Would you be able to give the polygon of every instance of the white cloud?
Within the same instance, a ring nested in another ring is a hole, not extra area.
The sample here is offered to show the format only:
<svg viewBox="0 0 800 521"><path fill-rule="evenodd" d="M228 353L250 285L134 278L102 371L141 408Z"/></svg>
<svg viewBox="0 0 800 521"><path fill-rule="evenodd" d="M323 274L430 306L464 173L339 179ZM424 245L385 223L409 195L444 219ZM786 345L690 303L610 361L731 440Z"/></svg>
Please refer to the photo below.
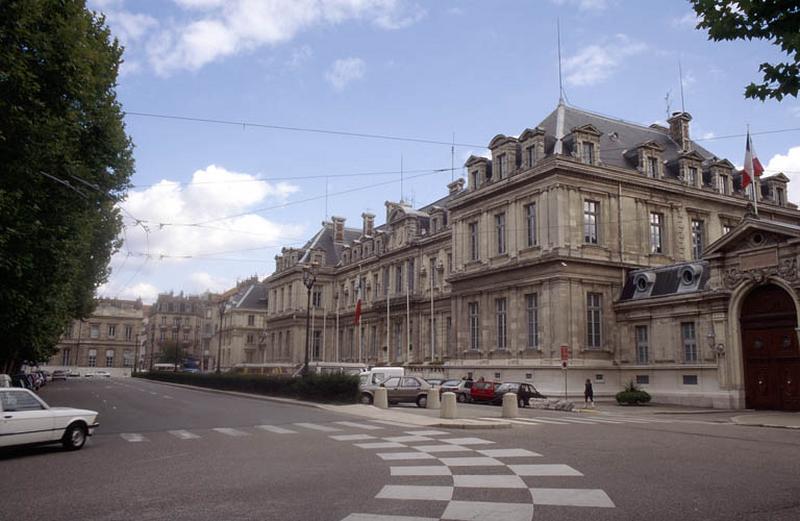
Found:
<svg viewBox="0 0 800 521"><path fill-rule="evenodd" d="M353 20L364 20L382 29L392 30L409 26L425 16L425 11L415 4L401 0L194 0L177 0L177 4L189 15L189 20L175 23L169 27L165 27L150 41L147 52L151 64L158 74L165 75L180 69L196 70L219 59L266 46L273 46L289 42L299 33L317 26L339 24Z"/></svg>
<svg viewBox="0 0 800 521"><path fill-rule="evenodd" d="M147 282L140 282L127 287L121 287L110 284L105 284L99 287L97 293L98 297L113 298L118 298L131 300L135 300L141 298L143 302L150 303L156 300L159 290L155 285ZM113 293L116 289L120 291Z"/></svg>
<svg viewBox="0 0 800 521"><path fill-rule="evenodd" d="M796 146L789 149L786 155L778 154L774 155L765 166L766 171L764 175L771 175L778 172L784 173L791 181L788 185L788 199L795 203L800 202L800 146Z"/></svg>
<svg viewBox="0 0 800 521"><path fill-rule="evenodd" d="M130 190L127 200L122 204L128 215L143 220L150 233L148 237L142 227L130 225L130 218L126 219L129 225L126 232L127 241L120 254L125 255L129 251L138 255L149 253L151 258L174 262L183 262L188 258L212 258L212 254L257 248L277 247L283 244L297 241L303 229L299 225L273 222L251 211L255 206L269 199L281 201L299 189L295 186L284 182L276 184L260 180L256 176L228 171L221 166L211 165L205 169L196 171L186 188L173 181L165 180L142 190ZM229 215L237 216L219 220Z"/></svg>
<svg viewBox="0 0 800 521"><path fill-rule="evenodd" d="M230 288L234 285L234 281L223 277L217 277L205 272L194 272L189 277L189 281L194 284L194 288L187 288L188 291L192 293L202 293L208 291L214 293L222 292Z"/></svg>
<svg viewBox="0 0 800 521"><path fill-rule="evenodd" d="M588 86L603 82L617 72L626 58L632 57L645 51L648 47L643 43L635 41L623 34L618 34L602 43L589 45L564 61L565 80L568 85L579 86Z"/></svg>
<svg viewBox="0 0 800 521"><path fill-rule="evenodd" d="M295 69L301 66L309 60L310 60L313 55L312 49L307 44L293 50L289 58L286 62L286 66L290 68Z"/></svg>
<svg viewBox="0 0 800 521"><path fill-rule="evenodd" d="M93 0L89 3L89 7L94 10L103 12L113 35L119 39L123 46L127 48L131 46L143 38L157 28L159 24L158 20L151 16L144 14L130 12L124 9L122 0Z"/></svg>
<svg viewBox="0 0 800 521"><path fill-rule="evenodd" d="M365 75L366 66L365 62L359 58L350 57L336 60L325 74L325 78L333 87L336 91L342 91L346 86L354 81L361 79Z"/></svg>
<svg viewBox="0 0 800 521"><path fill-rule="evenodd" d="M552 0L550 1L559 6L577 7L581 11L602 11L609 7L609 0Z"/></svg>
<svg viewBox="0 0 800 521"><path fill-rule="evenodd" d="M673 18L671 21L671 25L676 28L686 29L684 28L694 29L699 21L699 19L695 12L690 10L682 16L678 18Z"/></svg>
<svg viewBox="0 0 800 521"><path fill-rule="evenodd" d="M712 139L716 136L714 132L712 131L708 131L710 132L706 132L702 133L701 138L705 140Z"/></svg>

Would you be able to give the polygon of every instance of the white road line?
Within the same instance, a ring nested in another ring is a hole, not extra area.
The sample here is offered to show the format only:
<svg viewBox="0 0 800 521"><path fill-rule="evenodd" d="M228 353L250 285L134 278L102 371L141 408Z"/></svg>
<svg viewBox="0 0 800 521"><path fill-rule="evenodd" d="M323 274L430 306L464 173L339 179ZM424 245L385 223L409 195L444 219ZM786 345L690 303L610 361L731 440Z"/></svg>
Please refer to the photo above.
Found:
<svg viewBox="0 0 800 521"><path fill-rule="evenodd" d="M377 456L386 461L405 460L433 459L436 459L430 454L416 451L414 452L404 452L382 453L377 453Z"/></svg>
<svg viewBox="0 0 800 521"><path fill-rule="evenodd" d="M392 442L403 443L421 442L428 441L434 441L433 438L422 436L412 435L408 435L408 436L388 437L382 439Z"/></svg>
<svg viewBox="0 0 800 521"><path fill-rule="evenodd" d="M369 420L372 422L379 423L392 426L409 427L418 427L418 425L413 424L394 421L388 420Z"/></svg>
<svg viewBox="0 0 800 521"><path fill-rule="evenodd" d="M375 497L379 499L421 500L431 500L448 501L452 499L453 491L453 487L449 486L432 486L426 485L422 486L408 485L386 485Z"/></svg>
<svg viewBox="0 0 800 521"><path fill-rule="evenodd" d="M614 508L615 506L613 502L603 490L597 489L570 489L548 488L530 488L533 499L533 504L538 505L571 506L586 507L593 507Z"/></svg>
<svg viewBox="0 0 800 521"><path fill-rule="evenodd" d="M392 442L374 442L370 443L358 443L354 445L359 448L368 449L377 449L400 448L406 448L406 445L400 443Z"/></svg>
<svg viewBox="0 0 800 521"><path fill-rule="evenodd" d="M523 489L528 487L518 475L453 475L453 483L454 487L476 488L484 488Z"/></svg>
<svg viewBox="0 0 800 521"><path fill-rule="evenodd" d="M326 432L336 432L341 431L341 429L333 427L311 423L295 423L294 425L308 429Z"/></svg>
<svg viewBox="0 0 800 521"><path fill-rule="evenodd" d="M416 517L410 516L381 515L375 514L369 514L355 513L349 515L341 521L439 521L439 518Z"/></svg>
<svg viewBox="0 0 800 521"><path fill-rule="evenodd" d="M174 436L182 440L197 439L201 437L186 430L170 430L169 433Z"/></svg>
<svg viewBox="0 0 800 521"><path fill-rule="evenodd" d="M119 435L125 440L129 442L144 442L148 440L143 436L144 435L134 433L123 433Z"/></svg>
<svg viewBox="0 0 800 521"><path fill-rule="evenodd" d="M379 426L346 421L336 421L337 424L349 427L362 429L367 430L379 430L384 428Z"/></svg>
<svg viewBox="0 0 800 521"><path fill-rule="evenodd" d="M542 455L538 453L524 449L515 448L517 449L494 449L478 450L477 452L485 456L498 458L517 457L541 457Z"/></svg>
<svg viewBox="0 0 800 521"><path fill-rule="evenodd" d="M451 475L451 471L449 467L442 465L434 465L430 466L394 466L390 467L390 476L447 476Z"/></svg>
<svg viewBox="0 0 800 521"><path fill-rule="evenodd" d="M540 423L551 424L564 425L569 423L561 420L561 419L557 420L547 419L539 417L533 418L516 418L519 420L525 420Z"/></svg>
<svg viewBox="0 0 800 521"><path fill-rule="evenodd" d="M503 463L496 459L489 457L459 457L455 458L440 458L440 461L444 464L451 467L474 466L503 466ZM427 454L426 452L421 454Z"/></svg>
<svg viewBox="0 0 800 521"><path fill-rule="evenodd" d="M533 516L533 505L524 503L474 502L476 501L451 501L442 515L440 520L470 521L481 519L496 519L506 521L530 521Z"/></svg>
<svg viewBox="0 0 800 521"><path fill-rule="evenodd" d="M437 445L429 445L413 446L413 448L422 452L432 453L451 452L471 452L474 450L469 448L457 445L449 444L441 444Z"/></svg>
<svg viewBox="0 0 800 521"><path fill-rule="evenodd" d="M538 418L524 418L520 417L515 419L504 419L500 422L506 422L510 423L527 425L548 424L555 424L564 425L567 423L561 421L549 420ZM483 420L493 420L497 421L497 418L480 418Z"/></svg>
<svg viewBox="0 0 800 521"><path fill-rule="evenodd" d="M166 399L173 399L173 397L168 395L163 395L163 398Z"/></svg>
<svg viewBox="0 0 800 521"><path fill-rule="evenodd" d="M375 437L367 434L351 434L347 435L334 435L328 436L332 439L339 441L356 441L361 440L376 439Z"/></svg>
<svg viewBox="0 0 800 521"><path fill-rule="evenodd" d="M431 436L446 435L451 433L442 431L432 430L421 430L417 431L406 431L405 433L409 435L426 436Z"/></svg>
<svg viewBox="0 0 800 521"><path fill-rule="evenodd" d="M271 425L257 425L256 428L270 432L278 434L295 434L297 431L277 426Z"/></svg>
<svg viewBox="0 0 800 521"><path fill-rule="evenodd" d="M159 393L151 391L150 390L150 394L152 395L156 395Z"/></svg>
<svg viewBox="0 0 800 521"><path fill-rule="evenodd" d="M249 434L243 431L238 430L233 428L213 428L214 431L230 436L234 437L238 437L249 436Z"/></svg>
<svg viewBox="0 0 800 521"><path fill-rule="evenodd" d="M560 464L534 464L532 465L509 465L508 467L516 474L520 476L583 476L583 474L568 465Z"/></svg>
<svg viewBox="0 0 800 521"><path fill-rule="evenodd" d="M456 445L475 445L494 444L494 441L485 440L478 438L459 438L443 439L439 440L439 441Z"/></svg>

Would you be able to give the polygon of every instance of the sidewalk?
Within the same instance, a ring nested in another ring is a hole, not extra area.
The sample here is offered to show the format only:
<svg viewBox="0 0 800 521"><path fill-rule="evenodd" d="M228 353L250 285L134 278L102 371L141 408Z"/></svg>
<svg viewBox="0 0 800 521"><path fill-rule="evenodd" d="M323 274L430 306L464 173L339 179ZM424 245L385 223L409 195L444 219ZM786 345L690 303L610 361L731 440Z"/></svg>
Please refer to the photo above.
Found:
<svg viewBox="0 0 800 521"><path fill-rule="evenodd" d="M784 412L779 411L769 412L759 411L732 417L731 421L739 425L796 429L800 429L800 413Z"/></svg>

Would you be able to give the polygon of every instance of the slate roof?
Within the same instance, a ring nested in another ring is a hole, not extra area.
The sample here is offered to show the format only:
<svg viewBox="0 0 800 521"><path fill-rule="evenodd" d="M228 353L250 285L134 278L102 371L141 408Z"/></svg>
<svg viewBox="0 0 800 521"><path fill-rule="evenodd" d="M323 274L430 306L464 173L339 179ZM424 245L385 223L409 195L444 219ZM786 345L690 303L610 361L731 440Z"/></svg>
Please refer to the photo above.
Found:
<svg viewBox="0 0 800 521"><path fill-rule="evenodd" d="M265 283L257 283L248 285L242 287L231 299L234 304L234 307L244 309L266 309L267 305L267 289Z"/></svg>

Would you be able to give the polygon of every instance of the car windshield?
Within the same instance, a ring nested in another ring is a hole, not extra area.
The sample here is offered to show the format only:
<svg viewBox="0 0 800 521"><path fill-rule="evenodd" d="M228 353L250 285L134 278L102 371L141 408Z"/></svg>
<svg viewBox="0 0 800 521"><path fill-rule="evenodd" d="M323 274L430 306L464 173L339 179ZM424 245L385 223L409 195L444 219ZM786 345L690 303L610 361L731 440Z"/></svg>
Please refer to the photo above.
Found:
<svg viewBox="0 0 800 521"><path fill-rule="evenodd" d="M459 384L459 380L449 380L442 383L442 387L457 387Z"/></svg>
<svg viewBox="0 0 800 521"><path fill-rule="evenodd" d="M509 392L513 392L518 390L519 386L518 384L512 384L506 383L508 384L503 384L499 386L497 390L500 391Z"/></svg>

